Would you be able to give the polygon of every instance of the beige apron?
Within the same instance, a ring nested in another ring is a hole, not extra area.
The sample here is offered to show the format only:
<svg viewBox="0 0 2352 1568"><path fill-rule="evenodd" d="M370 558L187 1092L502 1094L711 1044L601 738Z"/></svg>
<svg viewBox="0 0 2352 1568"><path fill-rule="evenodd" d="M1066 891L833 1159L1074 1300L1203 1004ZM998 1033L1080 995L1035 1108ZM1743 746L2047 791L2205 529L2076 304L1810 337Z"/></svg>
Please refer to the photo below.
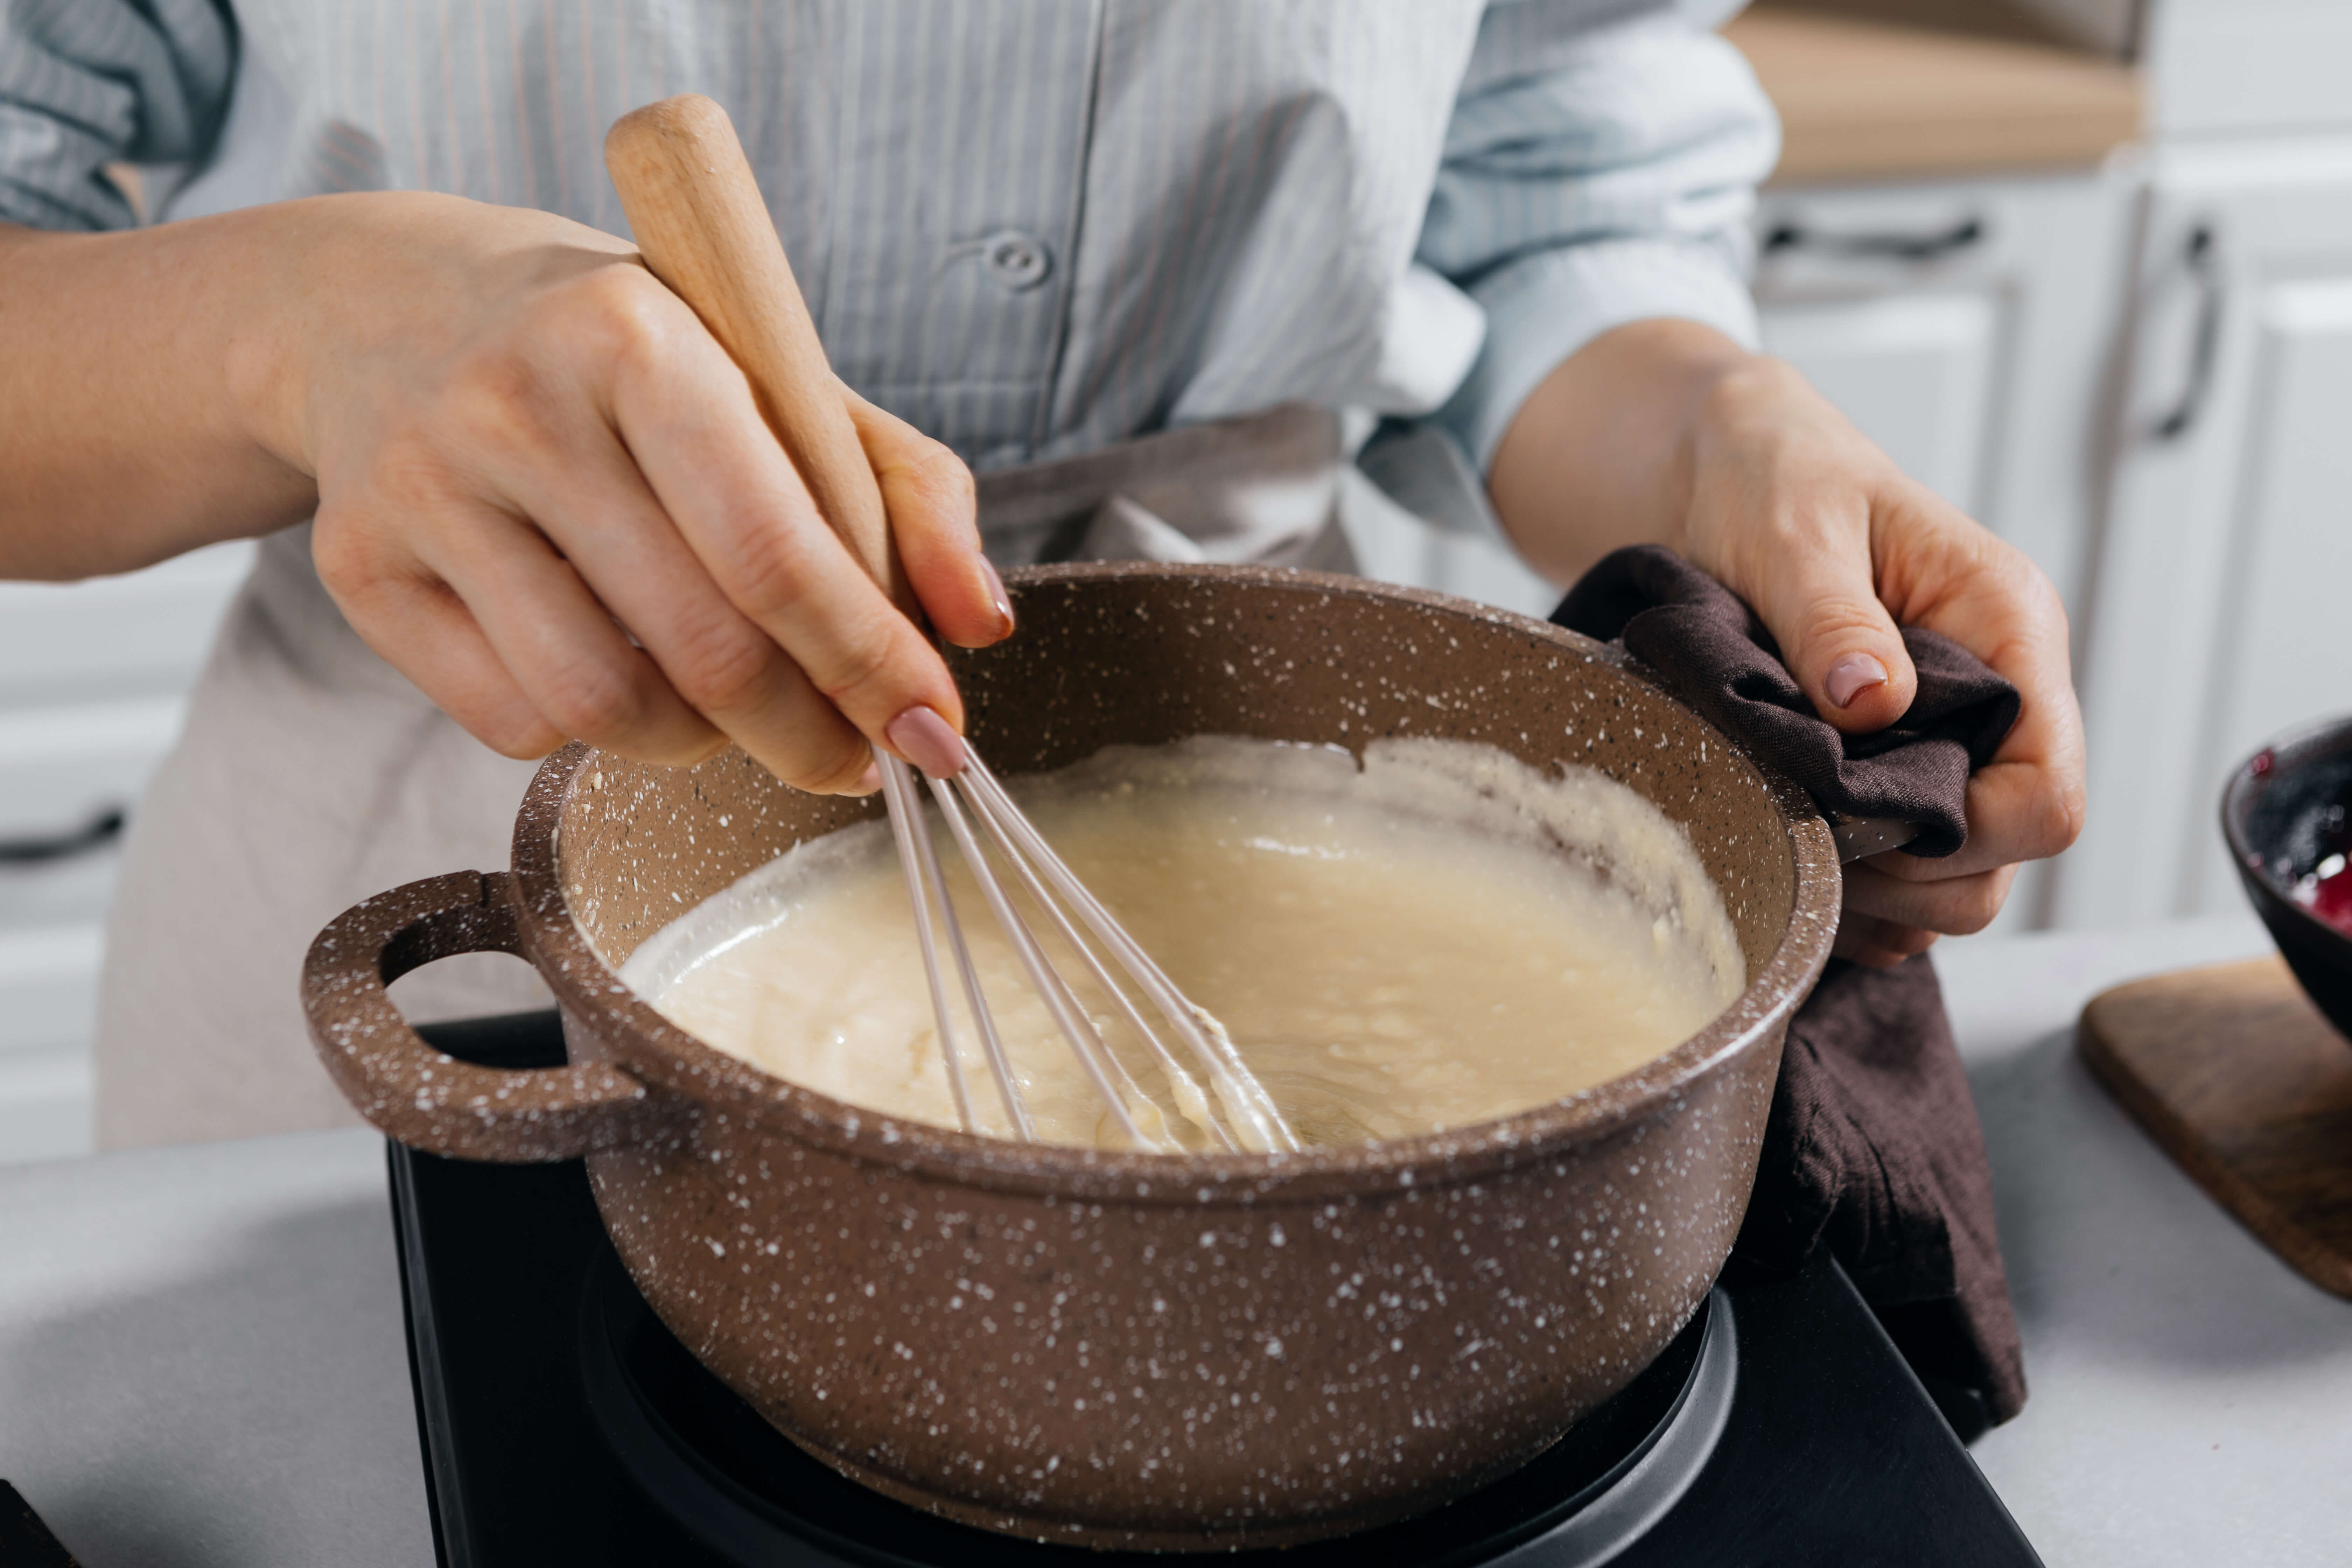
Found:
<svg viewBox="0 0 2352 1568"><path fill-rule="evenodd" d="M349 1124L355 1120L311 1053L297 1002L298 967L314 932L351 903L400 883L451 870L507 865L513 815L534 768L483 748L362 643L334 606L311 568L307 525L266 539L195 687L185 732L154 779L132 828L110 924L97 1037L99 1141L109 1148ZM1092 454L982 476L979 489L985 546L999 563L1082 558L1258 562L1346 572L1353 567L1342 518L1354 509L1393 509L1343 458L1339 420L1325 410L1297 406L1147 437ZM539 979L520 959L478 954L436 964L399 982L394 994L417 1021L550 1005Z"/></svg>

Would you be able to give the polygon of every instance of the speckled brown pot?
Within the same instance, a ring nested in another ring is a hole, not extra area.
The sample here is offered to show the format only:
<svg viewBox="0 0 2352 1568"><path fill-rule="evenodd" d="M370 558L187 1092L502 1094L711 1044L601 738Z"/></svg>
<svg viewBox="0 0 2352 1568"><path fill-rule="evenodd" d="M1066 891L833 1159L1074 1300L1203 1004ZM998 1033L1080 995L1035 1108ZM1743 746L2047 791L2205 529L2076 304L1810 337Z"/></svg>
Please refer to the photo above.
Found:
<svg viewBox="0 0 2352 1568"><path fill-rule="evenodd" d="M1355 745L1402 732L1490 742L1538 764L1595 764L1686 824L1739 929L1752 982L1721 1019L1636 1073L1502 1121L1433 1136L1288 1155L1150 1156L1019 1145L879 1117L777 1079L684 1035L618 984L611 969L663 923L789 847L879 809L790 791L736 752L675 773L568 747L541 769L518 819L512 878L463 872L359 905L320 936L305 992L321 1056L370 1121L411 1145L473 1158L542 1161L584 1153L611 1236L652 1306L694 1352L798 1443L849 1475L923 1508L1002 1531L1105 1546L1218 1549L1332 1536L1428 1509L1525 1461L1647 1364L1695 1310L1726 1255L1746 1204L1787 1020L1825 962L1841 889L1831 835L1800 794L1770 778L1615 653L1550 626L1430 594L1307 574L1202 566L1081 565L1013 574L1022 635L958 661L976 741L1002 773L1059 767L1105 746L1216 731ZM559 995L574 1066L536 1072L493 1072L430 1053L384 1000L386 980L436 956L488 946L528 956Z"/></svg>

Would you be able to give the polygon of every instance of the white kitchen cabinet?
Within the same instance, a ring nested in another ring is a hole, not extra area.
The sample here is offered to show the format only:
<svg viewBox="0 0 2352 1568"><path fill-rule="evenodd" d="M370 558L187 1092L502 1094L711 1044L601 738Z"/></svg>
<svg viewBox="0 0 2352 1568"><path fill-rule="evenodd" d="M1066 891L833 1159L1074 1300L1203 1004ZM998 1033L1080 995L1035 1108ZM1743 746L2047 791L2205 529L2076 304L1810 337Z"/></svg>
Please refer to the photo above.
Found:
<svg viewBox="0 0 2352 1568"><path fill-rule="evenodd" d="M2352 128L2352 95L2344 90L2347 68L2352 68L2352 6L2340 0L2008 0L2012 6L2034 15L2060 36L2098 54L2137 62L2147 85L2151 131L2160 141L2213 135L2284 134Z"/></svg>
<svg viewBox="0 0 2352 1568"><path fill-rule="evenodd" d="M93 1075L89 1051L102 934L95 922L0 931L0 1162L55 1157L87 1152L91 1142Z"/></svg>
<svg viewBox="0 0 2352 1568"><path fill-rule="evenodd" d="M2160 138L2254 134L2352 129L2352 94L2347 91L2347 72L2352 69L2352 6L2340 0L2149 0L2137 48L2149 83L2153 129Z"/></svg>
<svg viewBox="0 0 2352 1568"><path fill-rule="evenodd" d="M90 1052L84 1045L0 1057L0 1164L60 1158L89 1153L93 1149L94 1069Z"/></svg>
<svg viewBox="0 0 2352 1568"><path fill-rule="evenodd" d="M1908 473L2028 552L2052 578L2072 610L2079 608L2092 534L2095 411L2113 339L2115 280L2125 268L2134 171L2126 159L2106 168L2050 176L1767 190L1761 205L1757 288L1766 348L1790 360Z"/></svg>
<svg viewBox="0 0 2352 1568"><path fill-rule="evenodd" d="M1910 474L1966 511L1977 510L1985 481L1994 378L2004 334L2000 300L1992 290L1940 289L1868 295L1855 300L1780 305L1764 313L1765 346L1802 369L1808 379Z"/></svg>
<svg viewBox="0 0 2352 1568"><path fill-rule="evenodd" d="M185 704L178 695L156 695L84 704L46 705L0 712L0 845L21 847L39 839L55 845L59 859L71 859L76 840L104 838L94 831L110 814L129 815L151 771L178 733ZM0 885L0 924L14 923L10 889ZM12 862L25 857L20 848L5 857Z"/></svg>
<svg viewBox="0 0 2352 1568"><path fill-rule="evenodd" d="M2062 924L2120 925L2240 903L2213 816L2226 771L2270 735L2304 721L2351 710L2352 447L2352 137L2168 146L2151 163L2111 496L2096 579L2084 678L2090 752L2091 814L2083 842L2061 862L2055 909Z"/></svg>
<svg viewBox="0 0 2352 1568"><path fill-rule="evenodd" d="M92 1087L90 1047L105 910L112 890L121 834L155 766L174 741L184 713L184 699L226 605L250 563L252 546L240 543L194 552L145 572L70 584L0 583L0 1163L82 1152L91 1145Z"/></svg>
<svg viewBox="0 0 2352 1568"><path fill-rule="evenodd" d="M206 651L223 607L249 570L254 546L239 542L202 549L144 571L71 584L0 582L0 710L183 692Z"/></svg>

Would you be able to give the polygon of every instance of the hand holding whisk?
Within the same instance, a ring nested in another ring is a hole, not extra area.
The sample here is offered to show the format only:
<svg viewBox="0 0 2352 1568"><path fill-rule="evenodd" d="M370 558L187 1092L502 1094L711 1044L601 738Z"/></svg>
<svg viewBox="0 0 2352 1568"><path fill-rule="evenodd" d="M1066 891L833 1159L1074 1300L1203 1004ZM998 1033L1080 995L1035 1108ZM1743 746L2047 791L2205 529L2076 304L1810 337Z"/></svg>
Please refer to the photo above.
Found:
<svg viewBox="0 0 2352 1568"><path fill-rule="evenodd" d="M691 94L646 106L616 122L606 142L607 163L647 267L691 307L743 372L823 515L896 605L919 623L919 614L893 547L880 492L772 222L725 111L709 99ZM1016 891L1076 959L1147 1055L1143 1070L1163 1080L1175 1114L1200 1129L1218 1151L1294 1151L1298 1140L1216 1021L1187 997L1056 856L968 742L940 745L954 762L924 780L959 852L1121 1139L1136 1149L1171 1152L1182 1149L1170 1115L1118 1054L1055 963L1016 900ZM944 936L967 1014L997 1097L1018 1138L1033 1138L1031 1120L950 898L913 768L877 747L881 783L908 892L950 1093L964 1130L976 1131L972 1098L940 948ZM1011 889L992 867L991 855L1011 873Z"/></svg>

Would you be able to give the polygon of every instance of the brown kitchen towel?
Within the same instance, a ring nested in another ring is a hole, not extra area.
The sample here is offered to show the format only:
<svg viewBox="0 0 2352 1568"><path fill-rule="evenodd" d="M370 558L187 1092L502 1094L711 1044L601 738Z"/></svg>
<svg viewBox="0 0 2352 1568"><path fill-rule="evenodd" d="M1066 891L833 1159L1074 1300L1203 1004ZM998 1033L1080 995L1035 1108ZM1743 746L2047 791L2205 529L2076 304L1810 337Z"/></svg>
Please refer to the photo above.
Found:
<svg viewBox="0 0 2352 1568"><path fill-rule="evenodd" d="M2027 1396L2020 1343L1997 1237L1994 1204L1982 1134L1931 963L1924 953L1888 970L1870 970L1835 959L1792 1020L1763 1141L1758 1177L1734 1254L1748 1268L1776 1275L1792 1272L1820 1247L1833 1255L1964 1437L2018 1415Z"/></svg>
<svg viewBox="0 0 2352 1568"><path fill-rule="evenodd" d="M1575 584L1551 620L1601 641L1620 640L1717 725L1806 789L1824 810L1856 817L1891 817L1916 823L1921 830L1906 851L1928 858L1950 855L1965 841L1964 791L1969 773L1989 761L2019 716L2020 697L2012 686L1959 647L1932 631L1908 626L1901 634L1919 676L1916 699L1897 723L1873 734L1845 736L1822 721L1780 660L1776 642L1747 605L1717 581L1664 547L1633 546L1610 553Z"/></svg>
<svg viewBox="0 0 2352 1568"><path fill-rule="evenodd" d="M1983 1138L1931 963L1924 954L1883 972L1833 961L1792 1021L1765 1134L1755 1190L1734 1253L1734 1268L1772 1274L1791 1273L1823 1247L1837 1258L1963 1436L2016 1415L2026 1397L2019 1340L2000 1251ZM1642 545L1612 552L1576 584L1551 619L1597 639L1620 639L1711 720L1806 788L1824 808L1857 816L1895 816L1923 825L1908 853L1949 855L1965 841L1964 788L1969 772L1988 760L2017 717L2020 698L2010 684L1947 638L1911 627L1903 636L1919 671L1919 696L1900 721L1874 736L1844 737L1821 720L1780 660L1776 645L1743 601L1669 551Z"/></svg>

